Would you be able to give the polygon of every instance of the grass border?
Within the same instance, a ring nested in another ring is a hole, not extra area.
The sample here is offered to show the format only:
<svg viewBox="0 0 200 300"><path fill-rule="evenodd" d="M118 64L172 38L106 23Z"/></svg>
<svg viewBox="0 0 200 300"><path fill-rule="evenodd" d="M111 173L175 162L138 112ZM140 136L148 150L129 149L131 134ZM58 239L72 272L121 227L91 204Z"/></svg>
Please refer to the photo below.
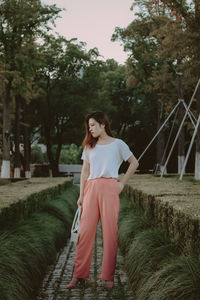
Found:
<svg viewBox="0 0 200 300"><path fill-rule="evenodd" d="M3 207L0 211L0 230L2 230L8 227L12 227L15 223L20 222L29 218L34 212L39 211L40 211L42 207L42 203L48 200L50 196L51 197L54 197L70 186L72 186L72 181L66 181L66 182L56 185L56 186L45 189L37 193L37 192L33 193L24 199L19 199L19 201L12 203L8 206L7 207Z"/></svg>
<svg viewBox="0 0 200 300"><path fill-rule="evenodd" d="M1 300L35 300L42 280L47 267L55 260L57 251L63 247L70 234L71 225L76 207L76 203L79 192L79 188L76 186L69 187L56 196L52 193L47 199L40 198L41 203L39 207L41 209L32 213L30 217L18 222L14 226L4 229L0 235L0 288L1 292L0 297Z"/></svg>

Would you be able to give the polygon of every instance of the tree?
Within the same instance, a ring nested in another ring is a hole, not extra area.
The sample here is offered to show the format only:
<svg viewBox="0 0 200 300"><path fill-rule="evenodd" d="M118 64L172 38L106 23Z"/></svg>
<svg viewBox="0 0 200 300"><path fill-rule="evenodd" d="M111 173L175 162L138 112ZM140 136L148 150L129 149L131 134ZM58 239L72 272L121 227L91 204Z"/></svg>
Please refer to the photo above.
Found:
<svg viewBox="0 0 200 300"><path fill-rule="evenodd" d="M50 20L53 22L60 10L55 6L43 6L39 0L29 1L5 0L0 3L0 59L4 66L3 70L5 78L5 84L3 102L3 162L2 166L1 177L10 177L10 104L12 95L11 92L15 95L13 88L13 83L15 79L23 78L23 75L16 65L16 58L22 55L24 46L25 47L42 33L42 26L48 27L46 23Z"/></svg>
<svg viewBox="0 0 200 300"><path fill-rule="evenodd" d="M83 89L84 80L80 76L80 71L88 66L92 60L98 56L96 49L91 50L87 53L84 48L85 44L83 43L76 43L76 40L67 41L63 37L50 35L44 36L44 42L37 48L41 56L40 64L36 73L35 83L40 91L40 95L35 100L35 109L40 118L41 130L41 134L47 147L47 153L53 176L58 176L58 166L62 145L66 139L67 132L69 133L68 138L68 144L69 142L69 136L73 136L70 132L74 132L74 130L80 131L80 124L77 128L77 124L83 121L83 117L85 112L86 106L84 102L85 98L81 93ZM52 149L54 145L57 145L54 153Z"/></svg>
<svg viewBox="0 0 200 300"><path fill-rule="evenodd" d="M190 90L191 94L197 81L200 77L200 73L199 69L200 63L200 54L199 50L200 46L200 30L199 32L200 24L200 4L198 0L186 1L181 1L174 0L170 1L166 0L165 4L178 15L181 22L184 26L184 30L183 34L184 36L183 41L185 45L181 43L179 46L179 50L181 47L181 52L187 54L186 58L184 62L184 69L187 73L184 84L189 90ZM196 141L195 169L195 178L200 181L200 125L198 129ZM198 89L196 96L196 107L197 115L200 115L200 90Z"/></svg>
<svg viewBox="0 0 200 300"><path fill-rule="evenodd" d="M62 148L59 163L62 164L76 164L80 163L80 158L82 150L81 146L78 147L78 146L74 144L69 144L71 145L66 145Z"/></svg>
<svg viewBox="0 0 200 300"><path fill-rule="evenodd" d="M164 64L164 59L161 59L158 55L158 50L160 46L159 40L157 40L154 36L150 36L151 32L159 25L155 23L149 18L140 13L137 20L135 20L125 29L117 28L113 39L121 38L123 42L125 49L131 51L131 54L128 60L127 67L128 75L128 79L127 81L132 87L136 98L144 109L146 102L146 109L151 106L155 116L155 109L157 106L157 125L159 128L164 116L164 110L166 95L166 91L164 87L165 79L170 76L165 76L167 68ZM164 134L162 131L157 138L157 163L162 169L164 148ZM155 117L151 119L147 116L146 122L148 127L151 123L154 129L156 127L152 123ZM143 142L145 138L144 134L140 136L140 140L143 136Z"/></svg>
<svg viewBox="0 0 200 300"><path fill-rule="evenodd" d="M137 17L127 28L123 29L117 28L113 37L114 39L118 38L122 40L124 44L124 48L130 52L131 70L130 78L139 92L139 86L142 82L144 91L151 91L157 103L158 118L157 121L158 128L162 122L162 118L166 116L172 108L177 100L177 91L176 72L181 72L188 75L191 68L190 64L193 63L193 74L195 67L199 70L199 39L195 39L199 33L198 29L199 27L199 15L197 1L194 1L190 8L186 1L149 1L137 0L133 3L139 7L139 11L136 15ZM183 81L186 97L191 95L192 88L196 76L191 76L191 72L189 76L183 76ZM159 163L163 156L164 146L164 137L162 132L158 137L157 162ZM184 133L182 129L179 139L179 156L184 154ZM183 106L179 111L179 120L182 120L183 110Z"/></svg>

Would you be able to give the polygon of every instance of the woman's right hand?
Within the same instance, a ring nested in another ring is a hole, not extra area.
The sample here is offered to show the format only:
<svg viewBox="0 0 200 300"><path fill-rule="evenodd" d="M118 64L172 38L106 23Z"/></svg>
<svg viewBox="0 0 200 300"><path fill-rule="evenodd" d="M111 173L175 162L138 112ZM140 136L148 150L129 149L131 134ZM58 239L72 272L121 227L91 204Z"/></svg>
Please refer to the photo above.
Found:
<svg viewBox="0 0 200 300"><path fill-rule="evenodd" d="M79 196L77 203L78 206L82 206L83 202L83 197Z"/></svg>
<svg viewBox="0 0 200 300"><path fill-rule="evenodd" d="M120 181L118 181L119 195L121 193L124 187L124 184Z"/></svg>

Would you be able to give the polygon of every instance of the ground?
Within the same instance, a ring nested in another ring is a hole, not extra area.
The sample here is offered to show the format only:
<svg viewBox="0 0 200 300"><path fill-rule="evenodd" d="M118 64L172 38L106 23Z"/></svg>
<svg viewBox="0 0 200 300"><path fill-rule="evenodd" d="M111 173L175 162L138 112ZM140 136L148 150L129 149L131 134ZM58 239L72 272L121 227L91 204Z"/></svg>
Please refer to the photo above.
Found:
<svg viewBox="0 0 200 300"><path fill-rule="evenodd" d="M53 178L48 177L40 178L35 177L30 179L24 180L20 180L16 182L12 182L9 180L4 180L0 179L0 210L5 207L7 207L11 204L20 201L18 200L26 199L26 197L34 193L37 193L45 189L56 186L72 179L70 178L63 177Z"/></svg>
<svg viewBox="0 0 200 300"><path fill-rule="evenodd" d="M74 249L71 245L69 240L64 248L57 256L55 264L51 266L44 279L38 299L46 300L87 299L94 300L107 299L134 299L133 293L131 289L125 272L123 268L123 259L119 251L118 252L115 282L115 288L111 291L107 291L104 287L102 282L98 277L100 273L102 254L102 240L100 227L98 227L91 269L91 278L71 291L66 290L66 286L70 281L73 270L74 258ZM180 181L178 176L170 176L162 178L158 176L148 175L134 175L129 182L132 187L147 194L152 195L171 205L175 208L195 217L200 217L200 182L194 180L194 176L184 176L183 181ZM64 178L33 178L29 180L24 180L14 183L5 184L5 182L0 183L0 209L20 200L25 198L29 195L41 191L41 190L61 184L70 179Z"/></svg>
<svg viewBox="0 0 200 300"><path fill-rule="evenodd" d="M68 300L66 299L73 300L85 299L92 300L119 299L119 300L123 299L130 300L134 299L133 293L129 284L128 279L123 267L123 259L118 249L117 263L115 275L115 285L113 289L109 291L104 287L103 282L99 277L101 270L102 250L102 238L101 227L99 223L96 237L92 261L90 278L83 282L78 285L75 289L69 290L66 289L66 286L71 280L73 269L74 262L75 248L71 244L69 240L64 248L58 255L55 264L51 266L49 270L44 279L39 296L38 296L37 300Z"/></svg>
<svg viewBox="0 0 200 300"><path fill-rule="evenodd" d="M146 194L155 196L155 197L160 199L165 202L167 202L171 205L176 209L182 211L187 214L196 217L200 217L200 181L194 180L194 176L185 176L181 182L177 175L173 175L161 178L160 176L146 175L134 175L129 182L129 183L133 188L141 191Z"/></svg>

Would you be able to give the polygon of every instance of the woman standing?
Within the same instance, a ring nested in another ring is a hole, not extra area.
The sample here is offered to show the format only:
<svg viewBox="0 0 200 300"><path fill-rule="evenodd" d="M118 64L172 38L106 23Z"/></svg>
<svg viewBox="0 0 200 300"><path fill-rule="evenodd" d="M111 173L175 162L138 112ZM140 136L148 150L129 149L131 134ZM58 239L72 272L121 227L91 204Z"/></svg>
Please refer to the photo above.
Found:
<svg viewBox="0 0 200 300"><path fill-rule="evenodd" d="M105 280L105 286L112 289L114 285L114 275L116 262L118 231L118 217L120 204L119 199L119 194L123 189L125 185L138 167L138 162L127 145L120 139L114 138L111 131L108 118L104 112L96 111L87 115L85 119L86 135L83 144L84 149L82 155L83 164L80 182L80 195L77 204L82 206L82 214L80 224L80 234L76 249L75 262L72 281L67 286L68 289L73 288L78 284L79 279L89 277L90 267L96 230L100 218L101 219L103 238L103 255L101 279ZM118 171L122 161L129 161L129 166L124 176L117 183Z"/></svg>

